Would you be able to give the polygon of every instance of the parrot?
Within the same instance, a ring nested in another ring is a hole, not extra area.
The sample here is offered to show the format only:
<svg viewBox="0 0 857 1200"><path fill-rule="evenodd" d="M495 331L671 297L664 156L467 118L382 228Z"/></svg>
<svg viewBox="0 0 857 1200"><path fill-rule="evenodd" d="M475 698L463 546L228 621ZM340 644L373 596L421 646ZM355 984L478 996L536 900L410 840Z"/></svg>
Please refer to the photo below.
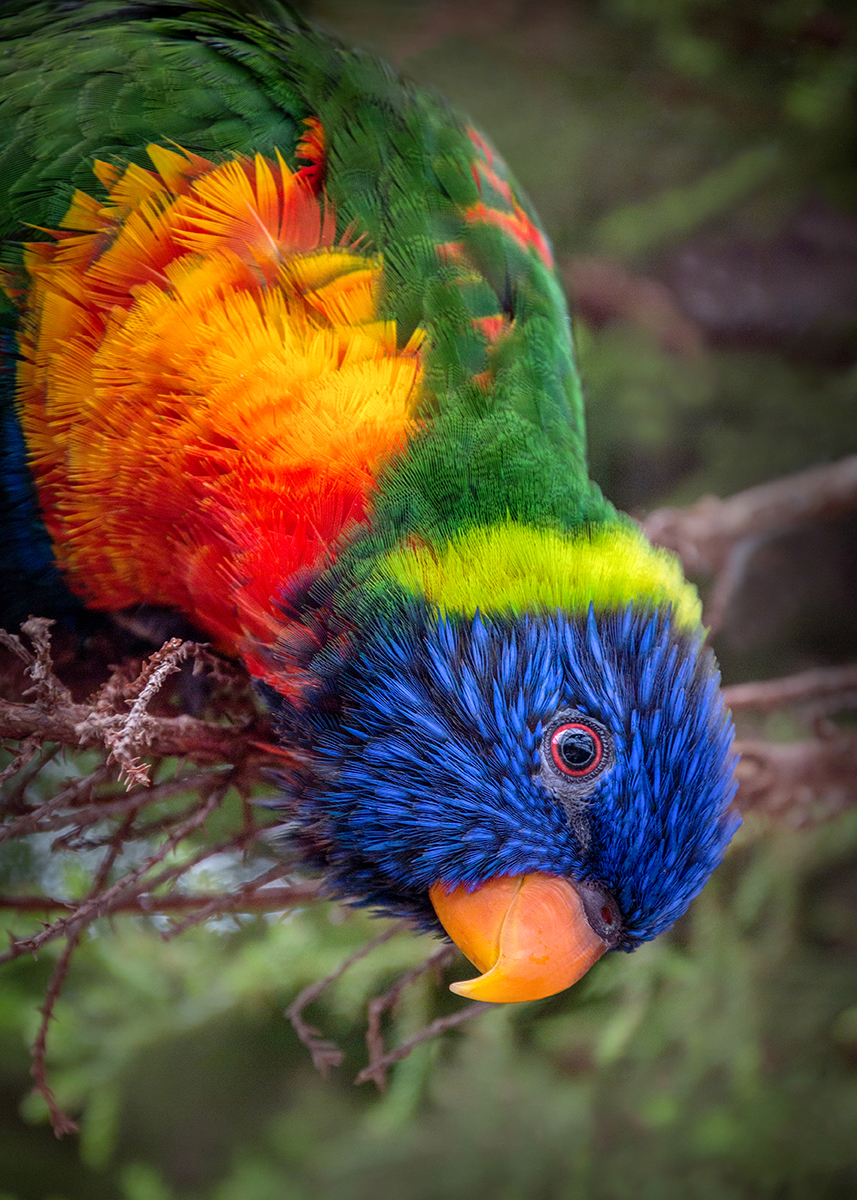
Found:
<svg viewBox="0 0 857 1200"><path fill-rule="evenodd" d="M284 832L332 896L452 939L479 974L452 987L465 997L497 1004L545 998L571 987L607 952L630 952L675 924L720 862L737 827L734 734L696 592L673 555L652 545L588 476L582 391L568 310L548 238L528 200L488 138L434 91L400 76L371 52L347 47L278 0L66 0L61 4L6 0L0 20L0 189L2 193L2 618L13 625L33 613L83 628L94 613L177 612L222 653L242 662L270 711L276 743L290 754L277 793Z"/></svg>

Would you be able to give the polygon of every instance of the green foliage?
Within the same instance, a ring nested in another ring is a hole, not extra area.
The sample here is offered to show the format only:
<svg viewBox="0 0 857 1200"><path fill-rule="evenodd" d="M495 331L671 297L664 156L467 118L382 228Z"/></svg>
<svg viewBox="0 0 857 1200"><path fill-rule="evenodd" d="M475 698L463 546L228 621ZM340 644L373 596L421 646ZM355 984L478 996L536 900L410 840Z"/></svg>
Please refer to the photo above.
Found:
<svg viewBox="0 0 857 1200"><path fill-rule="evenodd" d="M418 1200L477 1196L586 1198L844 1195L854 1183L853 1128L857 1107L854 933L842 873L852 872L857 842L857 815L851 813L813 833L751 827L678 930L628 957L607 958L574 993L526 1006L490 1010L464 1035L422 1047L396 1068L385 1096L351 1088L366 1000L424 954L424 946L407 935L395 938L358 963L314 1005L307 1016L347 1050L342 1072L327 1082L314 1073L281 1012L299 988L331 969L369 935L370 922L318 907L275 922L252 921L235 930L195 930L163 944L144 921L125 922L90 939L79 956L52 1032L52 1072L59 1099L82 1114L81 1155L107 1186L98 1194L130 1200L267 1200L282 1196L369 1200L379 1194L405 1194ZM3 1027L27 1039L44 971L23 963L7 985ZM449 1005L433 981L423 980L400 1008L390 1032L400 1040ZM21 1055L10 1038L3 1053L6 1068ZM73 1186L66 1199L90 1194ZM35 1195L21 1180L20 1197Z"/></svg>

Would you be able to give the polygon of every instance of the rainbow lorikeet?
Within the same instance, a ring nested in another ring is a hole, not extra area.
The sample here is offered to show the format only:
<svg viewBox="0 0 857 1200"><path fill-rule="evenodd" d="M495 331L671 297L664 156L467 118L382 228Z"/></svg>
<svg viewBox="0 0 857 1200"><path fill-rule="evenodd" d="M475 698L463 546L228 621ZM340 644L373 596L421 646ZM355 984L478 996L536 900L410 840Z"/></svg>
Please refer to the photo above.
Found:
<svg viewBox="0 0 857 1200"><path fill-rule="evenodd" d="M7 619L155 605L179 610L222 650L242 659L268 701L280 739L297 753L282 799L292 837L337 895L448 933L483 973L456 990L492 1002L547 996L573 983L608 949L632 950L680 917L721 858L735 827L732 734L695 594L675 562L613 508L587 476L582 404L566 309L547 240L529 204L488 141L436 95L400 78L369 54L347 50L272 0L46 3L6 1L3 20L0 180L6 249L2 476L4 597Z"/></svg>

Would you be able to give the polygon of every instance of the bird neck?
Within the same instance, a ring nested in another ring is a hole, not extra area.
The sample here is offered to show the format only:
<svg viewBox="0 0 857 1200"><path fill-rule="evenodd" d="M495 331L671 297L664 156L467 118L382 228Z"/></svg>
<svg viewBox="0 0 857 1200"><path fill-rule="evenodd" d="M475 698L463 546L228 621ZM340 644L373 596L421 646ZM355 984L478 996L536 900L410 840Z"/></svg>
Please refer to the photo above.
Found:
<svg viewBox="0 0 857 1200"><path fill-rule="evenodd" d="M439 547L413 541L387 555L379 567L379 577L393 581L410 594L421 597L441 610L466 615L503 613L514 615L561 610L569 616L585 616L591 606L596 615L625 608L629 604L654 608L671 607L675 627L693 632L701 628L701 605L695 588L685 580L676 556L651 545L638 528L626 520L580 527L570 533L530 526L508 519L493 525L472 527Z"/></svg>

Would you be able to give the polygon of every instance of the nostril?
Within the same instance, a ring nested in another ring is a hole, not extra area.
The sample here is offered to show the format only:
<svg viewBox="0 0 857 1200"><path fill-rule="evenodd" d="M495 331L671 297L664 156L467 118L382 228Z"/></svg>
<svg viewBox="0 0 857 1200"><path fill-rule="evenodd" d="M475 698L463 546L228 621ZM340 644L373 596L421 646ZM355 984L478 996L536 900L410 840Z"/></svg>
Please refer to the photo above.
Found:
<svg viewBox="0 0 857 1200"><path fill-rule="evenodd" d="M606 889L585 881L573 881L573 885L579 894L587 920L595 933L607 944L608 948L615 946L619 941L622 929L622 919L618 906Z"/></svg>

